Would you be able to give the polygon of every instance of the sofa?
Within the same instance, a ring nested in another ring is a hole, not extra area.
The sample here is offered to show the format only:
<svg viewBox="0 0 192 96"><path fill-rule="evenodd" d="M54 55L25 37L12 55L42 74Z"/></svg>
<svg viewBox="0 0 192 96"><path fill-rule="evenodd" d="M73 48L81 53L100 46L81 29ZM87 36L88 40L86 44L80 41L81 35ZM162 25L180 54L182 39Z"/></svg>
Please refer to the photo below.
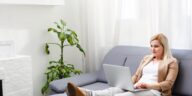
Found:
<svg viewBox="0 0 192 96"><path fill-rule="evenodd" d="M53 81L50 83L49 87L51 91L49 94L49 96L66 96L66 92L65 94L64 91L66 87L68 82L72 82L78 86L89 89L94 90L100 90L105 89L110 87L107 83L104 72L103 67L102 65L99 70L95 72L83 74L71 77ZM135 72L141 60L145 55L150 54L150 49L146 47L126 46L116 46L110 50L109 51L105 56L103 60L101 65L105 63L110 64L122 66L129 66L131 71L132 76ZM192 96L192 50L186 50L172 49L173 56L178 59L179 65L179 73L175 83L172 90L174 90L172 92L173 96Z"/></svg>

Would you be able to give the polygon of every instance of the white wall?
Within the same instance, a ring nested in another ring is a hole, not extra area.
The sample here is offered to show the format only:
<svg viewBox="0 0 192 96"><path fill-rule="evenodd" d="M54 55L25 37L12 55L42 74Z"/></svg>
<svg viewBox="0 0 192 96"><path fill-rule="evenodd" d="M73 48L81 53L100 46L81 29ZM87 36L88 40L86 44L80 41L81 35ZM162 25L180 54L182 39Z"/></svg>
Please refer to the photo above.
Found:
<svg viewBox="0 0 192 96"><path fill-rule="evenodd" d="M81 38L80 29L79 3L79 0L65 0L65 5L63 6L57 6L35 5L0 5L0 41L7 40L13 40L15 43L15 52L18 54L30 55L32 58L33 81L33 84L34 96L42 96L40 91L42 86L45 82L44 79L45 81L44 73L48 64L48 60L51 58L55 58L57 57L56 53L52 55L55 55L53 56L49 56L45 55L43 48L44 43L47 41L57 41L53 34L51 34L47 32L47 28L52 25L53 25L53 23L61 18L65 20L70 28L71 28L77 31L77 34L79 34L79 38ZM82 69L81 65L82 61L82 56L78 50L79 49L71 48L66 48L65 55L65 60L76 65L77 68ZM56 51L58 51L57 48L50 48Z"/></svg>

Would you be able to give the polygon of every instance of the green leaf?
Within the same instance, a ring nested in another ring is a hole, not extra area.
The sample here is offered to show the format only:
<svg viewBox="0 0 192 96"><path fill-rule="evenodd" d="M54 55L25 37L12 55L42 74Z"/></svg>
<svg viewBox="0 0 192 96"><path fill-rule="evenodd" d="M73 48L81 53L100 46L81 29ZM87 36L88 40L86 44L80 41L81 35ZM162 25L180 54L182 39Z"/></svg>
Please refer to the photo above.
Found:
<svg viewBox="0 0 192 96"><path fill-rule="evenodd" d="M52 71L50 70L48 70L44 73L47 74L48 74Z"/></svg>
<svg viewBox="0 0 192 96"><path fill-rule="evenodd" d="M67 38L67 40L70 45L74 45L73 42L71 35L68 35Z"/></svg>
<svg viewBox="0 0 192 96"><path fill-rule="evenodd" d="M63 42L66 38L65 34L63 33L65 32L61 32L59 35L59 39Z"/></svg>
<svg viewBox="0 0 192 96"><path fill-rule="evenodd" d="M57 29L53 28L48 28L48 32L53 32L58 33L59 31Z"/></svg>
<svg viewBox="0 0 192 96"><path fill-rule="evenodd" d="M75 33L72 32L71 35L73 39L73 43L76 44L78 44L79 41Z"/></svg>
<svg viewBox="0 0 192 96"><path fill-rule="evenodd" d="M49 64L56 63L58 63L58 61L49 61Z"/></svg>
<svg viewBox="0 0 192 96"><path fill-rule="evenodd" d="M45 94L46 93L49 86L49 82L46 82L44 86L42 87L41 92L43 94Z"/></svg>
<svg viewBox="0 0 192 96"><path fill-rule="evenodd" d="M56 29L53 29L53 32L58 33L60 32Z"/></svg>
<svg viewBox="0 0 192 96"><path fill-rule="evenodd" d="M66 23L61 19L60 21L63 26L66 26Z"/></svg>
<svg viewBox="0 0 192 96"><path fill-rule="evenodd" d="M54 29L52 28L48 28L48 32L52 31Z"/></svg>
<svg viewBox="0 0 192 96"><path fill-rule="evenodd" d="M76 37L77 37L77 35L75 31L71 30L72 34Z"/></svg>
<svg viewBox="0 0 192 96"><path fill-rule="evenodd" d="M62 73L65 73L67 71L64 69L62 69Z"/></svg>
<svg viewBox="0 0 192 96"><path fill-rule="evenodd" d="M68 32L71 32L67 34L69 35L67 36L70 36L72 44L71 44L69 41L70 45L74 45L78 44L79 40L78 41L77 34L75 33L76 32L70 29L67 29Z"/></svg>
<svg viewBox="0 0 192 96"><path fill-rule="evenodd" d="M78 44L76 46L84 55L85 57L85 53L82 47Z"/></svg>
<svg viewBox="0 0 192 96"><path fill-rule="evenodd" d="M60 39L60 34L62 33L58 32L57 35L59 40L60 40L59 37Z"/></svg>
<svg viewBox="0 0 192 96"><path fill-rule="evenodd" d="M82 73L82 71L78 70L76 70L72 73L77 74L78 74L78 75Z"/></svg>
<svg viewBox="0 0 192 96"><path fill-rule="evenodd" d="M51 66L49 66L48 69L53 70L57 67L53 65Z"/></svg>
<svg viewBox="0 0 192 96"><path fill-rule="evenodd" d="M62 29L62 28L56 21L55 23L58 29Z"/></svg>
<svg viewBox="0 0 192 96"><path fill-rule="evenodd" d="M45 53L49 55L50 54L49 47L49 46L46 42L45 47Z"/></svg>
<svg viewBox="0 0 192 96"><path fill-rule="evenodd" d="M72 64L67 64L67 67L74 69L74 65Z"/></svg>

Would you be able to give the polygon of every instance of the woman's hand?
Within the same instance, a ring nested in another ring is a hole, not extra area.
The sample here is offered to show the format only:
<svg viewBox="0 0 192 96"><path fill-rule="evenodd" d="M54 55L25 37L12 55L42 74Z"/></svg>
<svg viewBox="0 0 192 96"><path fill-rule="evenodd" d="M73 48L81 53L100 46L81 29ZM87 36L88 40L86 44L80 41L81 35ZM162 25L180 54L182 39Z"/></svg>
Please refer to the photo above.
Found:
<svg viewBox="0 0 192 96"><path fill-rule="evenodd" d="M147 89L149 85L149 84L141 82L137 83L134 85L134 88L139 89Z"/></svg>
<svg viewBox="0 0 192 96"><path fill-rule="evenodd" d="M159 83L147 83L141 82L137 82L136 84L135 82L134 88L139 89L150 89L161 90L159 86Z"/></svg>

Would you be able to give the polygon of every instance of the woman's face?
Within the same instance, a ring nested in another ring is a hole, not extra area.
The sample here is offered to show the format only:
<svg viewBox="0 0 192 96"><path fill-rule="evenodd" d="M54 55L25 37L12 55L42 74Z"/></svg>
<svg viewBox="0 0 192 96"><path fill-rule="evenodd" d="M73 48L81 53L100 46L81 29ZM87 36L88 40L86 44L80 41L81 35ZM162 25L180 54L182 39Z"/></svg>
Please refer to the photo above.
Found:
<svg viewBox="0 0 192 96"><path fill-rule="evenodd" d="M162 59L163 53L163 47L158 40L154 40L152 41L151 42L151 51L153 55L157 58Z"/></svg>

